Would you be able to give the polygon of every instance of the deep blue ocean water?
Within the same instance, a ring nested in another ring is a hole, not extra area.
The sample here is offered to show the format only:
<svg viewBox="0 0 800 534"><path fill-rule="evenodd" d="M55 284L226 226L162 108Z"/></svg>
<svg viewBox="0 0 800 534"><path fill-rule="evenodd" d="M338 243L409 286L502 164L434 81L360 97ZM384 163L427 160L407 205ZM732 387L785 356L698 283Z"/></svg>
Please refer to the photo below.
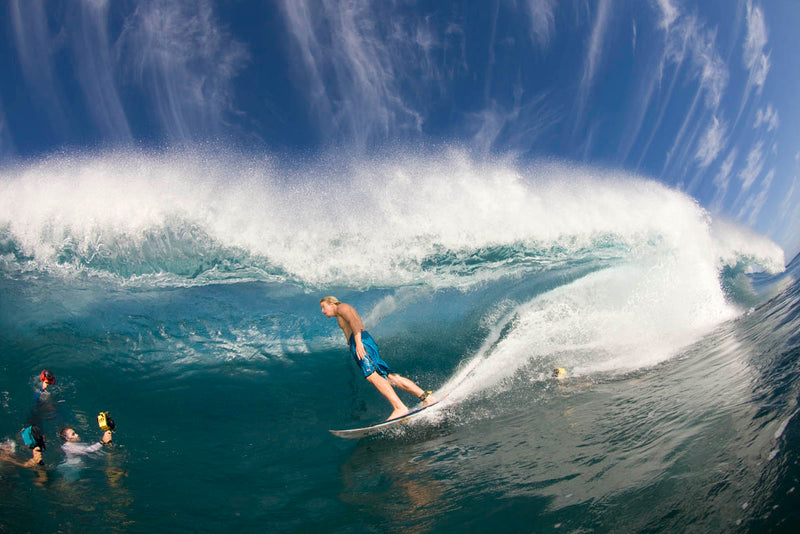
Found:
<svg viewBox="0 0 800 534"><path fill-rule="evenodd" d="M40 421L49 442L42 471L0 464L0 532L214 532L241 529L274 532L482 532L502 528L519 532L654 531L782 531L798 525L798 356L800 352L800 264L796 258L785 270L782 251L768 240L714 217L685 195L643 179L557 165L520 169L504 162L477 163L461 153L430 157L400 157L340 166L312 165L286 170L267 161L203 154L121 154L53 158L3 171L0 194L0 439L17 442L16 457L29 458L17 433L32 417ZM349 442L330 435L328 429L362 426L386 418L391 408L359 374L336 323L320 314L318 300L329 293L356 306L386 359L398 372L449 398L414 424L375 438ZM117 424L113 448L67 467L56 434L70 424L89 442L100 438L95 415L109 409ZM35 402L36 378L43 367L59 378L49 395ZM549 378L556 365L568 371L564 381Z"/></svg>

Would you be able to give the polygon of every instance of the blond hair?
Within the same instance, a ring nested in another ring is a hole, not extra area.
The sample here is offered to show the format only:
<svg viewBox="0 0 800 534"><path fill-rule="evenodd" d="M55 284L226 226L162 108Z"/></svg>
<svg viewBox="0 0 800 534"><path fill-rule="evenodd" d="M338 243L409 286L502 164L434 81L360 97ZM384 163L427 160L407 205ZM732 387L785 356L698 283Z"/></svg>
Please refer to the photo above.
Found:
<svg viewBox="0 0 800 534"><path fill-rule="evenodd" d="M321 303L340 304L340 302L336 297L332 296L326 296L321 299L320 302Z"/></svg>

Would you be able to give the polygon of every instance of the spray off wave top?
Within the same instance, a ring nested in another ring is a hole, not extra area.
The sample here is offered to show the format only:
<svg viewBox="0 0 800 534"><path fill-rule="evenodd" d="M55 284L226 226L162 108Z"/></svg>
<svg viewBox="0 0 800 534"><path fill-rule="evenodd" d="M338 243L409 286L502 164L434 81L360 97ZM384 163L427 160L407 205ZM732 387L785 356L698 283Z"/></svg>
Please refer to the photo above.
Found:
<svg viewBox="0 0 800 534"><path fill-rule="evenodd" d="M285 169L267 161L237 155L190 152L158 154L127 153L51 158L2 171L0 186L0 263L6 274L22 271L90 271L126 280L165 275L179 281L228 278L275 278L309 286L386 287L420 283L438 287L461 287L579 255L625 257L679 256L686 266L699 272L717 273L721 266L747 259L770 271L783 268L783 252L769 240L726 224L717 224L691 197L639 177L550 164L521 168L505 161L479 162L455 150L437 156L405 155L371 161L327 161Z"/></svg>

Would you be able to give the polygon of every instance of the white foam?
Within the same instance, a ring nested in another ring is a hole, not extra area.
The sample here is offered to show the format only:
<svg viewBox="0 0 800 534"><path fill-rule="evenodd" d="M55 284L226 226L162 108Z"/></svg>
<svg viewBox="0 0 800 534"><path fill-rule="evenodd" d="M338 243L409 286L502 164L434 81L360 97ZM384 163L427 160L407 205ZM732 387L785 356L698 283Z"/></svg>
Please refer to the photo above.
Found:
<svg viewBox="0 0 800 534"><path fill-rule="evenodd" d="M774 432L774 438L777 440L782 436L786 429L789 423L792 419L797 413L797 410L796 410L780 424L778 429Z"/></svg>
<svg viewBox="0 0 800 534"><path fill-rule="evenodd" d="M66 241L89 257L120 236L135 244L147 231L182 224L206 233L221 246L235 247L265 258L297 279L313 285L399 285L421 281L433 285L468 284L493 274L484 270L473 273L475 279L444 280L420 267L422 260L439 250L456 251L521 243L563 247L568 251L591 245L598 236L609 235L635 248L655 240L663 240L676 249L709 247L712 243L707 214L690 198L646 179L550 164L521 170L505 162L476 162L458 151L434 157L412 157L340 163L332 171L324 162L287 171L278 169L269 161L233 155L190 152L163 154L122 153L53 158L4 171L0 183L0 227L6 226L21 249L43 264L54 264ZM702 257L698 266L716 268L717 261L741 254L764 260L769 266L782 265L782 251L766 239L725 230L710 264Z"/></svg>
<svg viewBox="0 0 800 534"><path fill-rule="evenodd" d="M784 271L784 255L782 249L775 243L766 237L758 234L753 231L734 222L720 217L716 217L711 227L711 231L715 248L715 253L723 264L734 265L740 260L748 263L751 259L757 262L750 267L759 267L770 273L776 273Z"/></svg>

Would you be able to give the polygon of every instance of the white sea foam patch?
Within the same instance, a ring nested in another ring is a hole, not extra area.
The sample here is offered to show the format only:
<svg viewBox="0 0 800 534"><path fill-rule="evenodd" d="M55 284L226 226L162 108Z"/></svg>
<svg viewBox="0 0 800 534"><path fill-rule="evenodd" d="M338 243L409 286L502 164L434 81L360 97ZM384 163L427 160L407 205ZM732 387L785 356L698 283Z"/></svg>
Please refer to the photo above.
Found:
<svg viewBox="0 0 800 534"><path fill-rule="evenodd" d="M723 231L727 232L727 242L722 244L711 237L715 232L697 234L675 247L663 242L630 257L628 263L596 272L515 306L505 302L503 309L487 311L487 320L493 327L483 346L441 390L451 392L450 398L456 400L481 392L506 389L511 377L525 373L538 380L556 366L566 368L568 378L585 381L598 373L616 374L653 366L679 354L682 349L696 342L718 325L743 313L727 301L721 288L717 262L722 261L718 251L733 240L741 243L752 234L727 223ZM764 237L754 236L753 248L728 248L731 262L736 263L759 248L774 253L761 258L765 268L777 268L783 256ZM702 217L696 221L696 233L703 229Z"/></svg>
<svg viewBox="0 0 800 534"><path fill-rule="evenodd" d="M225 153L187 151L160 154L126 153L54 157L3 171L0 183L0 227L22 252L42 267L85 265L98 256L145 254L136 245L157 233L206 236L215 247L227 247L264 261L287 276L313 286L342 285L356 287L426 283L433 286L467 285L501 275L494 268L475 269L469 278L424 267L425 260L445 251L465 252L512 245L542 249L555 246L566 252L592 246L596 239L611 236L634 254L657 243L662 251L705 249L706 255L696 259L702 268L718 268L706 213L688 196L641 178L557 165L545 165L522 168L506 161L480 162L454 150L437 155L406 155L369 161L328 160L286 168L274 165L270 160ZM778 247L749 249L754 239L727 240L726 258L735 253L782 265ZM160 247L148 248L147 255L182 255L167 238ZM78 258L65 261L63 251L67 244Z"/></svg>
<svg viewBox="0 0 800 534"><path fill-rule="evenodd" d="M680 349L698 340L721 322L733 318L740 312L726 302L715 272L696 258L686 258L679 252L639 259L626 265L592 273L574 282L557 288L517 307L498 322L494 337L462 371L441 388L451 392L454 399L466 397L477 392L505 387L507 379L523 371L535 378L557 366L566 368L569 377L579 378L601 373L618 373L653 366L676 355Z"/></svg>

